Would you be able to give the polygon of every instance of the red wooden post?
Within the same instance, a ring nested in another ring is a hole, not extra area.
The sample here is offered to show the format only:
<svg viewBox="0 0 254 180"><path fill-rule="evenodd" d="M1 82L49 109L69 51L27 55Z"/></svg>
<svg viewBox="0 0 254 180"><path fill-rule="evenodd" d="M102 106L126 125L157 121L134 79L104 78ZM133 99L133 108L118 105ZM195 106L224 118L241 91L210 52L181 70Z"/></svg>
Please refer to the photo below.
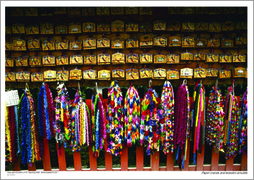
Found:
<svg viewBox="0 0 254 180"><path fill-rule="evenodd" d="M28 171L36 171L36 168L35 163L28 163Z"/></svg>
<svg viewBox="0 0 254 180"><path fill-rule="evenodd" d="M174 154L170 152L170 153L167 154L167 165L166 170L169 171L173 171L174 163Z"/></svg>
<svg viewBox="0 0 254 180"><path fill-rule="evenodd" d="M112 155L109 153L105 152L105 165L106 171L112 171Z"/></svg>
<svg viewBox="0 0 254 180"><path fill-rule="evenodd" d="M93 155L92 146L89 146L89 154L90 166L90 170L93 171L97 171L97 157L96 159Z"/></svg>
<svg viewBox="0 0 254 180"><path fill-rule="evenodd" d="M226 162L226 171L233 171L233 166L234 158L229 158L231 159L227 159Z"/></svg>
<svg viewBox="0 0 254 180"><path fill-rule="evenodd" d="M73 155L74 161L74 165L75 171L81 171L82 169L81 161L81 157L80 152L74 152Z"/></svg>
<svg viewBox="0 0 254 180"><path fill-rule="evenodd" d="M212 148L211 164L211 171L218 171L219 157L219 153L216 153L214 149L214 145Z"/></svg>
<svg viewBox="0 0 254 180"><path fill-rule="evenodd" d="M44 171L51 171L50 155L49 150L48 140L44 138L43 139L43 165Z"/></svg>
<svg viewBox="0 0 254 180"><path fill-rule="evenodd" d="M151 170L154 171L159 171L159 152L155 152L152 156L151 154Z"/></svg>
<svg viewBox="0 0 254 180"><path fill-rule="evenodd" d="M241 162L241 171L247 171L247 154L246 153L242 153Z"/></svg>
<svg viewBox="0 0 254 180"><path fill-rule="evenodd" d="M12 163L12 171L20 171L20 163L18 158L17 160Z"/></svg>
<svg viewBox="0 0 254 180"><path fill-rule="evenodd" d="M121 171L128 171L128 148L127 147L123 147L123 149L121 157Z"/></svg>
<svg viewBox="0 0 254 180"><path fill-rule="evenodd" d="M59 171L66 171L67 170L66 167L66 162L65 153L64 146L61 146L61 150L60 148L61 155L58 154L58 161L59 167ZM58 142L57 144L57 149L58 147Z"/></svg>
<svg viewBox="0 0 254 180"><path fill-rule="evenodd" d="M143 160L144 156L143 151L143 146L136 146L136 170L139 171L143 171L143 167L144 159Z"/></svg>
<svg viewBox="0 0 254 180"><path fill-rule="evenodd" d="M200 155L197 151L197 158L196 167L196 171L203 171L204 156L205 146L206 145L202 145L202 150Z"/></svg>

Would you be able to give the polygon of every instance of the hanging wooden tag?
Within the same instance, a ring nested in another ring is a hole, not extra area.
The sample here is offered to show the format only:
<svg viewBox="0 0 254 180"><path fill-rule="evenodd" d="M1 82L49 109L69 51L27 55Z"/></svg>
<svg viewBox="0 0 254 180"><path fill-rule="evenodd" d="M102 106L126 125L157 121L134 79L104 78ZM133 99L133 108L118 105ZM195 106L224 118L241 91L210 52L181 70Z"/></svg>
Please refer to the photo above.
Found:
<svg viewBox="0 0 254 180"><path fill-rule="evenodd" d="M182 53L181 54L181 60L193 60L194 58L192 53L188 52L184 52Z"/></svg>
<svg viewBox="0 0 254 180"><path fill-rule="evenodd" d="M96 11L97 15L101 15L102 16L106 15L110 15L110 11L109 7L96 7Z"/></svg>
<svg viewBox="0 0 254 180"><path fill-rule="evenodd" d="M153 24L153 30L156 31L166 31L166 21L162 20L156 20L158 21L154 21Z"/></svg>
<svg viewBox="0 0 254 180"><path fill-rule="evenodd" d="M157 53L159 54L154 54L154 64L166 64L167 63L166 54L164 53Z"/></svg>
<svg viewBox="0 0 254 180"><path fill-rule="evenodd" d="M97 78L97 71L95 70L89 69L91 70L87 70L83 71L83 79L90 80L96 80Z"/></svg>
<svg viewBox="0 0 254 180"><path fill-rule="evenodd" d="M224 70L219 70L219 78L222 78L220 79L225 78L231 78L231 71L228 69L222 69Z"/></svg>
<svg viewBox="0 0 254 180"><path fill-rule="evenodd" d="M112 54L112 64L125 64L125 55L126 54L122 53L117 52L117 53Z"/></svg>
<svg viewBox="0 0 254 180"><path fill-rule="evenodd" d="M95 8L93 7L82 7L82 16L95 16Z"/></svg>
<svg viewBox="0 0 254 180"><path fill-rule="evenodd" d="M124 15L124 7L111 7L111 15Z"/></svg>
<svg viewBox="0 0 254 180"><path fill-rule="evenodd" d="M237 78L241 77L245 77L245 75L246 71L245 73L246 69L243 67L236 67L238 68L233 68L233 77L235 78L239 77Z"/></svg>
<svg viewBox="0 0 254 180"><path fill-rule="evenodd" d="M126 80L138 80L139 78L139 73L137 69L129 68L131 69L127 69L126 72Z"/></svg>
<svg viewBox="0 0 254 180"><path fill-rule="evenodd" d="M42 59L43 65L44 66L55 66L55 56L47 55L45 57L44 55Z"/></svg>
<svg viewBox="0 0 254 180"><path fill-rule="evenodd" d="M125 13L126 15L129 14L127 15L134 14L138 14L138 7L125 7Z"/></svg>
<svg viewBox="0 0 254 180"><path fill-rule="evenodd" d="M247 22L243 21L239 21L237 22L236 23L236 30L246 30L247 28Z"/></svg>
<svg viewBox="0 0 254 180"><path fill-rule="evenodd" d="M246 69L245 74L245 78L247 78L248 77L247 68Z"/></svg>
<svg viewBox="0 0 254 180"><path fill-rule="evenodd" d="M139 58L138 54L133 53L129 53L127 54L126 55L126 63L139 63Z"/></svg>
<svg viewBox="0 0 254 180"><path fill-rule="evenodd" d="M238 7L224 7L223 10L223 14L236 14L237 8Z"/></svg>
<svg viewBox="0 0 254 180"><path fill-rule="evenodd" d="M182 31L194 31L195 29L195 23L189 22L182 22Z"/></svg>
<svg viewBox="0 0 254 180"><path fill-rule="evenodd" d="M140 75L140 79L154 78L153 77L153 71L151 69L145 68L143 68L139 70Z"/></svg>
<svg viewBox="0 0 254 180"><path fill-rule="evenodd" d="M139 15L152 15L153 13L153 7L140 7L139 10Z"/></svg>
<svg viewBox="0 0 254 180"><path fill-rule="evenodd" d="M160 68L156 68L158 69L154 69L153 72L153 79L165 79L166 77L166 69Z"/></svg>
<svg viewBox="0 0 254 180"><path fill-rule="evenodd" d="M68 81L69 79L69 71L67 70L59 70L61 71L57 71L56 80L59 81Z"/></svg>
<svg viewBox="0 0 254 180"><path fill-rule="evenodd" d="M5 26L5 34L11 34L12 33L11 28L11 26Z"/></svg>
<svg viewBox="0 0 254 180"><path fill-rule="evenodd" d="M240 14L247 14L247 8L245 7L238 7L237 13Z"/></svg>
<svg viewBox="0 0 254 180"><path fill-rule="evenodd" d="M167 64L179 64L180 62L180 58L179 54L174 53L170 54L171 53L167 54Z"/></svg>
<svg viewBox="0 0 254 180"><path fill-rule="evenodd" d="M168 14L181 14L181 7L168 7Z"/></svg>
<svg viewBox="0 0 254 180"><path fill-rule="evenodd" d="M182 42L181 41L181 37L177 36L170 36L169 39L169 47L172 47L181 46Z"/></svg>
<svg viewBox="0 0 254 180"><path fill-rule="evenodd" d="M56 64L59 65L68 65L69 64L68 60L68 56L66 55L59 55L61 56L57 56L56 60Z"/></svg>
<svg viewBox="0 0 254 180"><path fill-rule="evenodd" d="M21 34L25 33L25 28L24 24L18 23L14 24L12 26L12 33L15 34Z"/></svg>
<svg viewBox="0 0 254 180"><path fill-rule="evenodd" d="M124 49L124 39L118 38L116 38L112 40L111 43L111 48L114 49Z"/></svg>
<svg viewBox="0 0 254 180"><path fill-rule="evenodd" d="M246 55L242 54L234 54L233 57L233 63L244 62L246 62Z"/></svg>
<svg viewBox="0 0 254 180"><path fill-rule="evenodd" d="M81 50L82 48L82 41L77 40L75 41L70 41L69 50Z"/></svg>
<svg viewBox="0 0 254 180"><path fill-rule="evenodd" d="M54 14L67 14L67 8L65 7L58 7L54 8Z"/></svg>
<svg viewBox="0 0 254 180"><path fill-rule="evenodd" d="M40 26L40 30L41 34L54 34L54 24L52 23L41 23Z"/></svg>
<svg viewBox="0 0 254 180"><path fill-rule="evenodd" d="M152 26L150 22L142 22L140 25L140 32L152 32Z"/></svg>
<svg viewBox="0 0 254 180"><path fill-rule="evenodd" d="M232 55L228 54L220 54L219 61L221 63L232 63Z"/></svg>
<svg viewBox="0 0 254 180"><path fill-rule="evenodd" d="M220 39L214 38L210 38L209 40L208 38L208 42L207 46L210 47L220 47Z"/></svg>
<svg viewBox="0 0 254 180"><path fill-rule="evenodd" d="M10 15L13 16L24 16L24 9L20 7L11 7L10 10Z"/></svg>
<svg viewBox="0 0 254 180"><path fill-rule="evenodd" d="M196 7L196 14L208 14L209 12L209 7Z"/></svg>
<svg viewBox="0 0 254 180"><path fill-rule="evenodd" d="M189 68L184 68L180 70L180 78L185 78L192 79L193 73L193 69Z"/></svg>
<svg viewBox="0 0 254 180"><path fill-rule="evenodd" d="M81 30L81 23L73 22L74 23L69 23L69 34L75 34L83 32Z"/></svg>
<svg viewBox="0 0 254 180"><path fill-rule="evenodd" d="M138 48L139 47L139 43L138 39L134 38L128 38L126 41L126 48Z"/></svg>
<svg viewBox="0 0 254 180"><path fill-rule="evenodd" d="M16 80L19 82L29 82L30 80L30 72L24 71L19 71L21 72L17 72L16 75Z"/></svg>
<svg viewBox="0 0 254 180"><path fill-rule="evenodd" d="M79 7L68 7L68 15L71 16L81 16L81 8Z"/></svg>
<svg viewBox="0 0 254 180"><path fill-rule="evenodd" d="M207 39L200 37L202 38L197 37L199 38L196 38L195 43L195 47L199 47L202 48L207 46Z"/></svg>
<svg viewBox="0 0 254 180"><path fill-rule="evenodd" d="M5 81L8 82L16 82L16 74L13 72L6 72L5 75Z"/></svg>
<svg viewBox="0 0 254 180"><path fill-rule="evenodd" d="M53 16L53 9L51 8L44 7L46 8L42 7L37 10L40 12L40 16Z"/></svg>
<svg viewBox="0 0 254 180"><path fill-rule="evenodd" d="M199 52L197 53L195 53L194 56L194 61L205 61L205 53Z"/></svg>
<svg viewBox="0 0 254 180"><path fill-rule="evenodd" d="M235 27L235 22L231 21L225 21L227 22L223 22L222 25L222 31L234 31Z"/></svg>
<svg viewBox="0 0 254 180"><path fill-rule="evenodd" d="M14 49L13 44L13 42L7 42L6 40L5 45L5 51L12 51Z"/></svg>
<svg viewBox="0 0 254 180"><path fill-rule="evenodd" d="M31 76L31 82L43 82L44 81L43 74L44 73L38 72L34 72L36 73L32 73Z"/></svg>
<svg viewBox="0 0 254 180"><path fill-rule="evenodd" d="M95 23L90 22L86 22L84 23L83 24L83 32L96 32L96 28Z"/></svg>
<svg viewBox="0 0 254 180"><path fill-rule="evenodd" d="M234 45L234 41L232 39L222 38L221 42L221 46L222 48L233 47Z"/></svg>
<svg viewBox="0 0 254 180"><path fill-rule="evenodd" d="M167 29L167 31L180 31L181 23L182 22L178 21L173 20L173 21L168 22Z"/></svg>
<svg viewBox="0 0 254 180"><path fill-rule="evenodd" d="M182 40L182 47L195 47L195 42L193 37L183 37Z"/></svg>
<svg viewBox="0 0 254 180"><path fill-rule="evenodd" d="M27 8L24 8L25 16L38 16L38 11L36 7L31 7Z"/></svg>
<svg viewBox="0 0 254 180"><path fill-rule="evenodd" d="M208 68L206 71L206 77L218 77L218 70L216 69Z"/></svg>
<svg viewBox="0 0 254 180"><path fill-rule="evenodd" d="M42 66L41 59L42 58L39 54L38 56L32 55L34 56L30 56L29 59L29 63L31 67L35 67Z"/></svg>
<svg viewBox="0 0 254 180"><path fill-rule="evenodd" d="M14 51L26 51L27 50L26 47L26 41L21 39L16 39L14 40L13 41L13 47Z"/></svg>
<svg viewBox="0 0 254 180"><path fill-rule="evenodd" d="M104 32L109 33L110 31L110 24L100 23L98 24L97 25L97 32Z"/></svg>
<svg viewBox="0 0 254 180"><path fill-rule="evenodd" d="M143 53L141 54L140 55L140 64L154 63L153 62L153 55L149 53Z"/></svg>
<svg viewBox="0 0 254 180"><path fill-rule="evenodd" d="M128 32L138 32L139 28L138 30L139 26L138 23L130 22L128 23L126 23L125 26L125 31Z"/></svg>
<svg viewBox="0 0 254 180"><path fill-rule="evenodd" d="M96 65L97 60L96 59L96 55L92 54L88 54L90 55L85 55L84 58L84 65Z"/></svg>
<svg viewBox="0 0 254 180"><path fill-rule="evenodd" d="M223 8L213 7L209 7L209 14L222 14L223 12Z"/></svg>
<svg viewBox="0 0 254 180"><path fill-rule="evenodd" d="M111 32L124 32L124 22L119 20L118 20L111 22Z"/></svg>
<svg viewBox="0 0 254 180"><path fill-rule="evenodd" d="M79 69L72 69L74 70L70 70L70 78L68 79L73 80L81 80L82 78L82 71Z"/></svg>
<svg viewBox="0 0 254 180"><path fill-rule="evenodd" d="M98 56L97 60L98 58L98 65L103 65L110 64L110 55L106 53L99 53Z"/></svg>
<svg viewBox="0 0 254 180"><path fill-rule="evenodd" d="M55 39L45 39L44 41L43 39L42 46L42 50L46 51L51 50L55 50Z"/></svg>
<svg viewBox="0 0 254 180"><path fill-rule="evenodd" d="M56 26L55 27L55 34L67 34L68 32L68 26L66 25L58 25Z"/></svg>
<svg viewBox="0 0 254 180"><path fill-rule="evenodd" d="M26 34L32 34L30 35L35 34L39 34L39 26L35 24L36 25L30 25L26 27Z"/></svg>
<svg viewBox="0 0 254 180"><path fill-rule="evenodd" d="M221 23L219 22L210 22L209 25L209 32L220 32L221 30Z"/></svg>
<svg viewBox="0 0 254 180"><path fill-rule="evenodd" d="M168 80L172 80L179 79L179 71L176 69L168 69L167 72L167 78Z"/></svg>
<svg viewBox="0 0 254 180"><path fill-rule="evenodd" d="M235 45L246 45L247 43L247 38L245 37L236 37L235 40Z"/></svg>
<svg viewBox="0 0 254 180"><path fill-rule="evenodd" d="M67 39L63 39L63 40L56 42L56 50L68 50L69 46L68 48L69 42Z"/></svg>
<svg viewBox="0 0 254 180"><path fill-rule="evenodd" d="M110 70L99 70L98 73L98 80L110 80L111 79Z"/></svg>
<svg viewBox="0 0 254 180"><path fill-rule="evenodd" d="M125 71L121 69L116 69L112 71L112 78L120 80L123 80L125 77Z"/></svg>
<svg viewBox="0 0 254 180"><path fill-rule="evenodd" d="M40 50L40 40L38 39L31 39L29 40L28 41L28 49L31 50Z"/></svg>
<svg viewBox="0 0 254 180"><path fill-rule="evenodd" d="M182 7L182 14L195 14L195 7Z"/></svg>
<svg viewBox="0 0 254 180"><path fill-rule="evenodd" d="M204 68L195 68L194 71L194 78L206 78L206 73L207 75L206 70L205 68Z"/></svg>
<svg viewBox="0 0 254 180"><path fill-rule="evenodd" d="M164 37L158 36L160 37L155 37L154 40L153 44L154 46L165 47L167 46L167 39L168 38Z"/></svg>
<svg viewBox="0 0 254 180"><path fill-rule="evenodd" d="M198 31L208 31L208 23L206 22L198 22L197 21L195 30Z"/></svg>
<svg viewBox="0 0 254 180"><path fill-rule="evenodd" d="M83 40L83 49L86 50L92 49L96 49L96 39L92 38L87 38Z"/></svg>
<svg viewBox="0 0 254 180"><path fill-rule="evenodd" d="M141 36L140 41L140 47L152 47L153 45L153 41L152 34L149 34Z"/></svg>
<svg viewBox="0 0 254 180"><path fill-rule="evenodd" d="M29 56L18 56L17 58L16 56L15 62L16 66L28 66L28 60Z"/></svg>
<svg viewBox="0 0 254 180"><path fill-rule="evenodd" d="M14 59L16 59L12 56L8 57L5 57L5 67L14 67Z"/></svg>
<svg viewBox="0 0 254 180"><path fill-rule="evenodd" d="M44 71L44 80L45 82L49 82L56 81L56 71L54 70L47 70L49 71Z"/></svg>
<svg viewBox="0 0 254 180"><path fill-rule="evenodd" d="M71 55L70 58L70 65L83 65L83 56L81 55Z"/></svg>
<svg viewBox="0 0 254 180"><path fill-rule="evenodd" d="M110 40L107 38L99 38L101 39L97 39L97 48L110 48Z"/></svg>

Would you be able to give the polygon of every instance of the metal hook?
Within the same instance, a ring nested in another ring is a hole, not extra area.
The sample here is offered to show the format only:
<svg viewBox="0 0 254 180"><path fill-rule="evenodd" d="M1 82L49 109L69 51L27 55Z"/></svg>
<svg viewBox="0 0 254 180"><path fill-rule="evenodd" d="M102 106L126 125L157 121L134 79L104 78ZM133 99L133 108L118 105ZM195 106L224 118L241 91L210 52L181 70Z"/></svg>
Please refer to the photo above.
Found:
<svg viewBox="0 0 254 180"><path fill-rule="evenodd" d="M95 82L96 90L98 94L98 89L97 82Z"/></svg>
<svg viewBox="0 0 254 180"><path fill-rule="evenodd" d="M152 84L152 80L150 78L149 82L149 86L150 88Z"/></svg>
<svg viewBox="0 0 254 180"><path fill-rule="evenodd" d="M235 80L233 79L232 85L233 91L233 97L235 95L234 90L234 84Z"/></svg>
<svg viewBox="0 0 254 180"><path fill-rule="evenodd" d="M216 85L215 83L217 89L218 85L218 79L216 79Z"/></svg>
<svg viewBox="0 0 254 180"><path fill-rule="evenodd" d="M79 94L81 90L80 89L80 83L78 81L78 86Z"/></svg>
<svg viewBox="0 0 254 180"><path fill-rule="evenodd" d="M187 85L185 84L187 84L187 80L185 78L183 81L183 84Z"/></svg>

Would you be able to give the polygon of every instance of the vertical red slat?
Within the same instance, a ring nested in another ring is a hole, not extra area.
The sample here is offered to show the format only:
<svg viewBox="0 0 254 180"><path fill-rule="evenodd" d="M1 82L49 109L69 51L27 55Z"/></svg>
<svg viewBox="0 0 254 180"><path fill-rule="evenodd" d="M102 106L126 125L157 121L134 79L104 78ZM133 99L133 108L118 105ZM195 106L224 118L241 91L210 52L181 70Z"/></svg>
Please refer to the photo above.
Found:
<svg viewBox="0 0 254 180"><path fill-rule="evenodd" d="M12 163L12 171L20 171L20 163L18 158L16 161Z"/></svg>
<svg viewBox="0 0 254 180"><path fill-rule="evenodd" d="M167 165L166 170L169 171L173 171L174 163L174 154L170 152L170 153L167 154Z"/></svg>
<svg viewBox="0 0 254 180"><path fill-rule="evenodd" d="M123 149L121 157L121 171L128 171L128 148L127 147L123 147Z"/></svg>
<svg viewBox="0 0 254 180"><path fill-rule="evenodd" d="M218 171L219 157L219 153L216 153L214 149L214 145L212 148L211 164L211 171Z"/></svg>
<svg viewBox="0 0 254 180"><path fill-rule="evenodd" d="M243 153L241 159L241 171L247 171L247 154L245 153Z"/></svg>
<svg viewBox="0 0 254 180"><path fill-rule="evenodd" d="M154 171L159 171L159 152L155 152L152 156L151 154L151 170Z"/></svg>
<svg viewBox="0 0 254 180"><path fill-rule="evenodd" d="M197 158L196 167L196 171L203 171L204 156L205 146L206 145L202 145L202 150L200 154L197 152Z"/></svg>
<svg viewBox="0 0 254 180"><path fill-rule="evenodd" d="M109 153L105 152L105 167L106 171L112 171L112 155Z"/></svg>
<svg viewBox="0 0 254 180"><path fill-rule="evenodd" d="M61 155L58 154L58 161L59 167L59 171L66 171L67 170L66 167L66 162L65 153L64 146L61 146L60 153L61 151ZM57 143L57 147L58 149L58 145Z"/></svg>
<svg viewBox="0 0 254 180"><path fill-rule="evenodd" d="M233 171L233 166L234 158L229 158L231 159L227 159L226 162L226 171Z"/></svg>
<svg viewBox="0 0 254 180"><path fill-rule="evenodd" d="M81 157L80 152L74 152L73 155L74 161L74 165L75 171L81 171L82 169L81 161Z"/></svg>
<svg viewBox="0 0 254 180"><path fill-rule="evenodd" d="M36 171L36 168L35 163L30 163L32 164L28 164L28 171Z"/></svg>
<svg viewBox="0 0 254 180"><path fill-rule="evenodd" d="M43 139L43 165L44 171L51 171L50 155L49 150L48 140L44 138Z"/></svg>
<svg viewBox="0 0 254 180"><path fill-rule="evenodd" d="M89 146L89 154L90 166L90 170L93 171L97 171L97 157L96 159L93 155L92 146Z"/></svg>
<svg viewBox="0 0 254 180"><path fill-rule="evenodd" d="M143 151L143 146L136 146L136 170L139 171L143 171L143 167L144 159L143 160L144 156Z"/></svg>

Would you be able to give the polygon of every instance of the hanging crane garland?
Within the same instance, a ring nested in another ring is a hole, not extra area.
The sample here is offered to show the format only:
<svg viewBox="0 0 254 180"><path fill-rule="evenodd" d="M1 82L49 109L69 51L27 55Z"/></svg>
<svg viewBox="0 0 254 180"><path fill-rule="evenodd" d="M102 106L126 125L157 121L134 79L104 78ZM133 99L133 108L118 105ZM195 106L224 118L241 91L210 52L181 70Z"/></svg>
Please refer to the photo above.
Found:
<svg viewBox="0 0 254 180"><path fill-rule="evenodd" d="M162 92L161 99L161 103L162 107L161 112L161 136L161 146L163 149L164 154L169 153L169 152L173 153L174 147L173 139L174 135L174 93L173 88L169 81L165 81Z"/></svg>
<svg viewBox="0 0 254 180"><path fill-rule="evenodd" d="M9 112L7 106L5 101L5 163L7 168L8 164L12 162L11 151L11 140L10 135L11 137L10 133L9 120Z"/></svg>
<svg viewBox="0 0 254 180"><path fill-rule="evenodd" d="M246 90L243 96L242 101L241 112L240 116L239 129L239 154L242 154L244 151L246 154L247 150L247 128L248 130L247 123L248 106L247 94L248 90Z"/></svg>
<svg viewBox="0 0 254 180"><path fill-rule="evenodd" d="M127 91L125 98L124 113L125 111L124 122L124 135L125 145L126 143L127 147L131 147L133 145L137 145L137 143L139 140L140 135L139 134L140 114L140 98L138 92L135 88L136 87L131 86Z"/></svg>
<svg viewBox="0 0 254 180"><path fill-rule="evenodd" d="M112 82L108 91L107 115L107 152L108 152L113 155L117 156L122 154L122 150L123 146L122 144L124 139L123 134L124 119L123 100L122 94L120 88L117 83L117 81L112 81Z"/></svg>

